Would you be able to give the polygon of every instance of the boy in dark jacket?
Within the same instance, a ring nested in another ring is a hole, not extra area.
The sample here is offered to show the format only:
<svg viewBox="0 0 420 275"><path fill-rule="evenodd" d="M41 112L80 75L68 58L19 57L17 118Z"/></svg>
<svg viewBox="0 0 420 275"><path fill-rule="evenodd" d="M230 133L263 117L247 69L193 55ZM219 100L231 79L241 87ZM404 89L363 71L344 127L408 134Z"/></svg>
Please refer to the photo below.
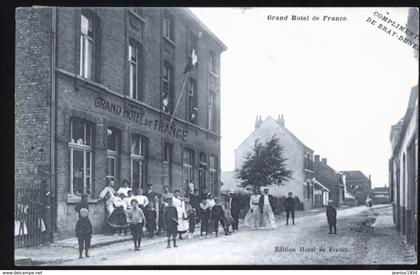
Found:
<svg viewBox="0 0 420 275"><path fill-rule="evenodd" d="M88 210L89 210L88 198L87 194L82 194L81 197L81 201L76 204L75 208L74 208L76 212L80 215L80 211L83 207L84 208Z"/></svg>
<svg viewBox="0 0 420 275"><path fill-rule="evenodd" d="M173 243L174 247L177 247L176 243L176 239L178 222L178 215L177 210L172 204L172 199L171 199L166 202L168 206L165 209L164 214L164 218L167 234L168 239L167 242L167 248L170 248L170 241L172 235Z"/></svg>
<svg viewBox="0 0 420 275"><path fill-rule="evenodd" d="M92 234L92 226L90 221L88 217L88 210L85 208L81 208L80 211L79 218L76 224L75 230L77 238L78 238L79 250L79 258L83 258L82 251L83 253L83 249L85 249L85 257L89 257L88 251L90 247L90 245Z"/></svg>
<svg viewBox="0 0 420 275"><path fill-rule="evenodd" d="M218 236L219 221L222 226L226 235L230 235L231 233L228 232L227 228L225 215L223 207L219 204L219 198L215 198L216 205L212 208L212 212L211 216L213 221L216 237Z"/></svg>
<svg viewBox="0 0 420 275"><path fill-rule="evenodd" d="M203 231L207 232L206 233L206 237L208 237L209 229L209 221L211 216L211 212L210 207L205 198L203 198L202 201L199 206L199 216L201 225L200 234L200 238L202 238Z"/></svg>
<svg viewBox="0 0 420 275"><path fill-rule="evenodd" d="M326 210L326 214L329 227L329 233L327 234L336 234L336 220L337 212L334 206L333 205L333 201L331 200L329 200L328 205Z"/></svg>
<svg viewBox="0 0 420 275"><path fill-rule="evenodd" d="M145 213L146 221L146 228L149 234L149 237L152 238L154 237L154 233L156 229L156 222L157 214L156 210L154 206L154 202L152 200L146 207Z"/></svg>

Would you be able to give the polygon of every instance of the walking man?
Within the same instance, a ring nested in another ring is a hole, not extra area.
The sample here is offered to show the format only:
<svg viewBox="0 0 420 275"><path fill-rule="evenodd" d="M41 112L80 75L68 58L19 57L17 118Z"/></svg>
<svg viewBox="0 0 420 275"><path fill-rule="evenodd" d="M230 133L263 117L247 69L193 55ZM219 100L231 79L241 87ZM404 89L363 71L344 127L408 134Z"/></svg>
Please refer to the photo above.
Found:
<svg viewBox="0 0 420 275"><path fill-rule="evenodd" d="M240 210L240 202L237 196L234 195L234 190L229 190L228 209L230 209L231 215L233 219L233 221L232 228L234 232L237 232L238 231L238 227Z"/></svg>
<svg viewBox="0 0 420 275"><path fill-rule="evenodd" d="M286 216L286 225L288 225L288 222L290 215L292 219L292 224L295 225L294 221L295 215L295 201L293 197L291 196L293 195L292 192L290 192L288 193L288 197L285 201L284 206L285 204Z"/></svg>
<svg viewBox="0 0 420 275"><path fill-rule="evenodd" d="M329 233L327 234L336 234L336 220L337 212L334 206L333 205L333 201L329 199L328 204L326 211L327 220L329 227Z"/></svg>

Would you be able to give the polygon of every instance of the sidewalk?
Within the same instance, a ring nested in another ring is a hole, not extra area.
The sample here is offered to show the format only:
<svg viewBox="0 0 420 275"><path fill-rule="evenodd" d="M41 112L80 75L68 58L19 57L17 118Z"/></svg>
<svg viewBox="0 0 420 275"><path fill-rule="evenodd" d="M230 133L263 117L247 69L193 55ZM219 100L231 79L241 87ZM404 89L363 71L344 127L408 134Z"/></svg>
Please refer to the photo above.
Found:
<svg viewBox="0 0 420 275"><path fill-rule="evenodd" d="M78 247L78 241L76 237L56 241L55 242L35 247L21 248L15 249L15 265L38 265L46 263L60 263L71 260L74 260ZM119 236L100 234L94 234L91 241L91 248L96 248L131 241L132 237L131 234L123 236ZM321 208L317 209L313 209L305 211L296 211L296 219L297 221L302 218L318 214L325 212L325 208ZM155 236L152 240L145 236L142 240L142 246L146 246L159 243L166 242L166 235L164 234L160 236ZM284 212L280 215L276 216L276 220L277 224L282 224L285 220L285 214ZM244 227L242 219L239 222L240 229ZM194 235L199 234L199 226L197 226ZM349 208L345 206L337 209L339 210ZM95 250L92 250L92 256L95 256Z"/></svg>

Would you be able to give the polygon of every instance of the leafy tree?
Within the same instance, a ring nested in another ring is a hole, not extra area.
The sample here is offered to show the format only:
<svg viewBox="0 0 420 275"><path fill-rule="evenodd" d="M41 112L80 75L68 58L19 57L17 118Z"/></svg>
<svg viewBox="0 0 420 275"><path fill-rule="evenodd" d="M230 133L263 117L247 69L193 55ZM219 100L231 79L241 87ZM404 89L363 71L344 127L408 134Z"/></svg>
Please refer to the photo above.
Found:
<svg viewBox="0 0 420 275"><path fill-rule="evenodd" d="M242 187L251 186L254 188L259 188L262 186L267 186L275 184L279 185L283 185L285 181L292 178L292 170L287 169L286 164L287 159L283 155L284 150L276 136L274 136L264 144L256 140L252 151L247 154L241 168L236 170L236 176L241 182Z"/></svg>

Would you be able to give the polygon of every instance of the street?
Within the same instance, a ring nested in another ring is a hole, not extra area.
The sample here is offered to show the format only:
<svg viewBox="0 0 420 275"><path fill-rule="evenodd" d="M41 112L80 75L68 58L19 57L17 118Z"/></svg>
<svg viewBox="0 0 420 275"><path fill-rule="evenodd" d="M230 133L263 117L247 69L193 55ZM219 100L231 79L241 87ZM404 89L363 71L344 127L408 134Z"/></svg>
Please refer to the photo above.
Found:
<svg viewBox="0 0 420 275"><path fill-rule="evenodd" d="M178 248L166 249L166 241L144 246L140 251L134 253L131 242L126 242L90 250L92 257L63 262L63 265L206 265L266 265L339 264L343 265L358 264L412 264L415 259L409 257L405 247L398 236L394 228L373 233L364 225L371 216L390 215L391 205L382 205L369 208L362 206L338 210L337 234L328 234L328 227L324 213L303 217L299 217L298 211L295 225L285 225L284 214L276 218L277 229L254 231L244 228L228 237L221 233L217 239L214 234L207 238L201 239L197 236L189 240L177 241ZM73 254L77 256L77 250Z"/></svg>

